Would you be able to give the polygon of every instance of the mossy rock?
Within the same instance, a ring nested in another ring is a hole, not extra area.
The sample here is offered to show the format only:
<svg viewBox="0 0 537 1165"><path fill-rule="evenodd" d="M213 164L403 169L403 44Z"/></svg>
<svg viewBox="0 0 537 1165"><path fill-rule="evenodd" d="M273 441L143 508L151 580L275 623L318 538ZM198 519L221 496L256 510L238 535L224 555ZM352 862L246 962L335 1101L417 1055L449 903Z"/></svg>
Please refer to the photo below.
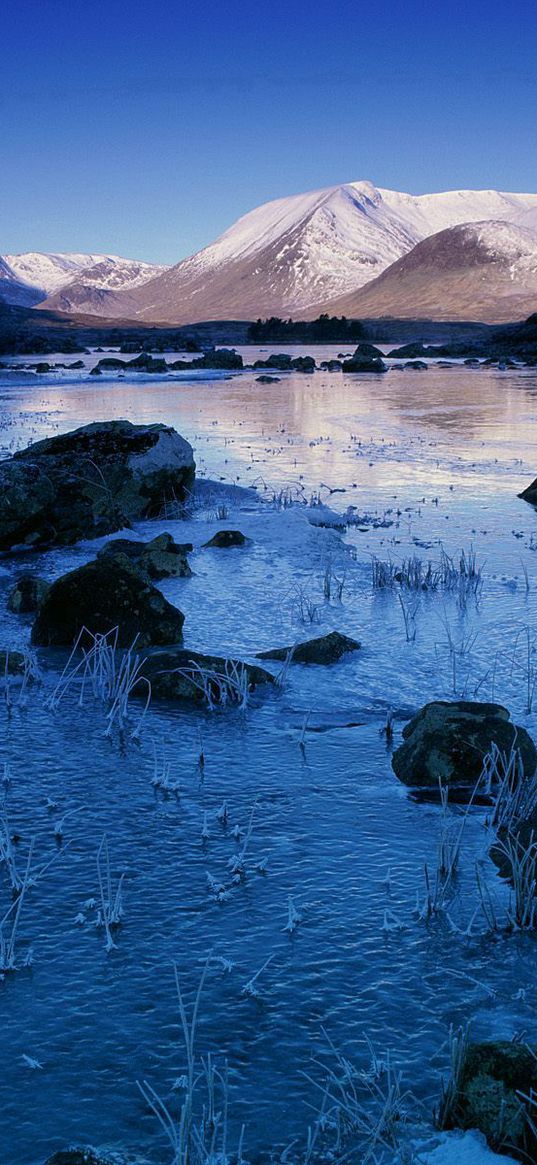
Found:
<svg viewBox="0 0 537 1165"><path fill-rule="evenodd" d="M495 1041L470 1044L466 1054L459 1091L451 1121L452 1127L478 1130L483 1133L492 1149L507 1151L522 1161L537 1161L537 1141L528 1118L527 1106L520 1093L527 1095L537 1091L537 1057L533 1049L524 1044L512 1041Z"/></svg>
<svg viewBox="0 0 537 1165"><path fill-rule="evenodd" d="M68 545L82 538L97 537L129 525L133 519L157 517L168 503L183 502L193 485L195 469L192 448L173 428L163 425L134 425L126 420L91 424L71 432L38 442L0 463L0 549L7 550L15 546Z"/></svg>
<svg viewBox="0 0 537 1165"><path fill-rule="evenodd" d="M193 549L192 544L177 544L169 533L163 533L149 542L133 541L126 539L115 539L107 543L98 553L97 558L109 561L113 560L124 568L133 570L141 576L149 580L158 580L170 577L191 577L192 573L186 557L187 553Z"/></svg>
<svg viewBox="0 0 537 1165"><path fill-rule="evenodd" d="M453 799L466 800L473 792L482 772L484 759L494 743L501 752L508 754L513 747L519 750L525 776L529 778L534 774L537 764L537 751L534 743L525 728L512 723L507 709L497 704L463 701L435 701L424 706L403 728L403 742L392 756L392 766L398 778L405 784L417 790L424 796L439 797L439 782L449 789Z"/></svg>
<svg viewBox="0 0 537 1165"><path fill-rule="evenodd" d="M125 569L112 558L96 560L63 576L52 585L38 612L32 631L32 643L39 646L72 646L83 628L92 634L107 633L117 628L117 645L129 648L135 641L137 649L152 646L164 646L181 642L184 614L167 601L158 589L131 570Z"/></svg>

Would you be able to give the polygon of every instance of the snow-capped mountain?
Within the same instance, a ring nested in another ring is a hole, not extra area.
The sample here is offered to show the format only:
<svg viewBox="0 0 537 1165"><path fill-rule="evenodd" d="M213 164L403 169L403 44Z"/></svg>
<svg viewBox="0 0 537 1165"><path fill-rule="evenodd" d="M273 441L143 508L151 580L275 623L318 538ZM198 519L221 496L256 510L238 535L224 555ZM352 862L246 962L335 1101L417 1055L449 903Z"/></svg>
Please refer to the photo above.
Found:
<svg viewBox="0 0 537 1165"><path fill-rule="evenodd" d="M4 259L0 256L0 303L8 304L23 307L32 307L43 299L43 292L38 290L19 280L13 270Z"/></svg>
<svg viewBox="0 0 537 1165"><path fill-rule="evenodd" d="M317 314L331 300L366 285L423 239L439 231L461 223L491 219L509 222L524 214L537 213L537 194L508 194L495 191L456 191L418 196L377 188L365 180L270 202L245 215L212 244L131 292L106 297L106 315L175 324L212 319L249 319L272 314L297 317Z"/></svg>
<svg viewBox="0 0 537 1165"><path fill-rule="evenodd" d="M80 297L80 285L88 286L91 292L97 289L114 290L126 290L139 285L166 270L163 266L111 255L89 254L52 254L35 252L0 257L0 300L26 306L33 305L62 293L72 285L76 288L73 298ZM68 295L66 305L59 310L74 310L68 306ZM52 309L58 306L50 302Z"/></svg>
<svg viewBox="0 0 537 1165"><path fill-rule="evenodd" d="M537 232L513 222L487 220L448 228L420 242L406 255L394 263L372 282L358 290L329 302L325 308L331 314L362 318L382 317L469 320L497 323L524 318L537 310ZM531 221L531 211L521 217L521 221Z"/></svg>

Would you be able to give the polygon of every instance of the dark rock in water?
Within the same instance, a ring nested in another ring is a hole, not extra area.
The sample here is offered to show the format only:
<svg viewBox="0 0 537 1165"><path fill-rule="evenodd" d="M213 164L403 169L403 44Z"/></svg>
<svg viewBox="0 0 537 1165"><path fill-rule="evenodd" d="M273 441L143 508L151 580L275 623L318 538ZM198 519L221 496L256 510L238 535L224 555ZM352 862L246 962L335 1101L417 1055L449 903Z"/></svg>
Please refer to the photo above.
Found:
<svg viewBox="0 0 537 1165"><path fill-rule="evenodd" d="M66 545L83 538L96 537L130 525L131 520L158 516L166 502L182 501L193 486L195 468L191 446L173 428L163 425L134 425L125 420L91 424L69 433L41 441L0 463L0 550L19 545Z"/></svg>
<svg viewBox="0 0 537 1165"><path fill-rule="evenodd" d="M389 358L408 359L415 359L427 355L430 350L426 348L422 342L412 342L393 349L388 354Z"/></svg>
<svg viewBox="0 0 537 1165"><path fill-rule="evenodd" d="M102 370L100 366L99 365L95 365L95 366L91 368L89 375L94 376L101 376L102 374Z"/></svg>
<svg viewBox="0 0 537 1165"><path fill-rule="evenodd" d="M537 507L537 478L517 496L533 505Z"/></svg>
<svg viewBox="0 0 537 1165"><path fill-rule="evenodd" d="M282 378L268 375L262 375L256 378L257 383L265 384L280 383Z"/></svg>
<svg viewBox="0 0 537 1165"><path fill-rule="evenodd" d="M94 561L65 575L53 583L38 612L32 631L32 643L41 646L72 646L84 627L92 634L106 633L118 627L117 646L130 647L136 639L137 648L175 644L182 642L183 613L168 602L152 584L139 577L132 569L125 569L111 557Z"/></svg>
<svg viewBox="0 0 537 1165"><path fill-rule="evenodd" d="M168 366L166 362L163 358L155 358L146 352L142 352L132 360L127 363L126 368L142 371L151 374L162 374L168 372Z"/></svg>
<svg viewBox="0 0 537 1165"><path fill-rule="evenodd" d="M242 356L233 349L216 349L206 353L200 358L193 362L193 367L202 367L210 369L214 369L239 370L243 368L243 361Z"/></svg>
<svg viewBox="0 0 537 1165"><path fill-rule="evenodd" d="M464 1060L459 1088L445 1126L466 1129L477 1129L484 1134L492 1150L509 1150L509 1155L528 1162L537 1160L537 1139L531 1106L521 1097L534 1095L537 1090L537 1050L519 1041L494 1041L469 1044Z"/></svg>
<svg viewBox="0 0 537 1165"><path fill-rule="evenodd" d="M193 548L192 544L177 544L169 533L164 533L148 542L133 541L126 539L115 539L107 543L98 553L97 558L115 562L124 568L134 570L141 576L149 580L157 580L169 577L191 577L192 573L186 556Z"/></svg>
<svg viewBox="0 0 537 1165"><path fill-rule="evenodd" d="M80 1148L76 1147L58 1151L51 1157L46 1160L45 1165L119 1165L119 1161L117 1157L112 1158L104 1155L91 1148Z"/></svg>
<svg viewBox="0 0 537 1165"><path fill-rule="evenodd" d="M243 546L247 544L249 540L240 531L234 530L221 530L216 533L209 541L203 544L204 548L227 548Z"/></svg>
<svg viewBox="0 0 537 1165"><path fill-rule="evenodd" d="M9 611L18 614L23 614L36 611L50 589L50 584L37 576L27 573L21 575L8 597L7 604Z"/></svg>
<svg viewBox="0 0 537 1165"><path fill-rule="evenodd" d="M220 685L226 685L227 680L233 680L241 670L245 669L249 691L265 683L274 684L274 678L269 672L259 666L224 657L208 655L186 649L176 649L169 651L159 651L147 656L143 664L143 675L151 682L152 695L166 699L205 702L204 686L200 671L216 673L214 681L208 681L212 700L215 704L220 702ZM227 697L227 702L234 703L230 684L230 691Z"/></svg>
<svg viewBox="0 0 537 1165"><path fill-rule="evenodd" d="M337 359L331 359L326 361L321 362L320 366L321 370L332 372L340 371L343 366L341 360Z"/></svg>
<svg viewBox="0 0 537 1165"><path fill-rule="evenodd" d="M316 365L315 359L310 356L302 356L292 359L291 366L293 370L305 373L311 373L315 371Z"/></svg>
<svg viewBox="0 0 537 1165"><path fill-rule="evenodd" d="M274 369L282 371L290 371L292 368L292 357L284 353L273 354L265 360L258 360L254 362L253 369Z"/></svg>
<svg viewBox="0 0 537 1165"><path fill-rule="evenodd" d="M405 362L404 367L405 370L427 370L428 366L425 361L419 360L411 360Z"/></svg>
<svg viewBox="0 0 537 1165"><path fill-rule="evenodd" d="M387 367L383 360L381 351L373 345L365 343L359 344L350 360L343 361L343 372L363 372L382 373L387 371Z"/></svg>
<svg viewBox="0 0 537 1165"><path fill-rule="evenodd" d="M427 704L409 722L403 730L403 743L393 754L392 765L397 777L405 784L436 798L439 792L439 782L449 787L451 799L467 799L473 792L482 772L483 760L494 743L501 752L508 754L512 747L519 749L525 777L532 777L537 764L537 752L534 742L524 728L511 723L508 710L499 705L486 703L459 701L450 702L438 701Z"/></svg>
<svg viewBox="0 0 537 1165"><path fill-rule="evenodd" d="M267 660L286 660L290 653L291 662L327 665L336 662L345 654L360 649L361 643L335 631L308 641L296 644L292 647L272 649L257 654L256 658Z"/></svg>

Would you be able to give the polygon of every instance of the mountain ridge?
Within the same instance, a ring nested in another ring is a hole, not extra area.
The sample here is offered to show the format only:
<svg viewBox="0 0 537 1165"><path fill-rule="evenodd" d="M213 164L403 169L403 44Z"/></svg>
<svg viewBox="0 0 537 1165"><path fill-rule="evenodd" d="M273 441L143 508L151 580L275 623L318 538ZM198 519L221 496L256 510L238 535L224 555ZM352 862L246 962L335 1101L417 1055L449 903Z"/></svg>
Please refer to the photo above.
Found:
<svg viewBox="0 0 537 1165"><path fill-rule="evenodd" d="M518 223L487 220L483 222L460 224L429 236L364 287L328 303L325 308L329 314L365 319L378 317L474 320L494 324L504 323L529 316L537 309L537 234Z"/></svg>
<svg viewBox="0 0 537 1165"><path fill-rule="evenodd" d="M36 305L64 292L67 287L83 285L91 290L99 288L122 290L137 286L152 277L163 272L164 266L143 261L127 259L116 255L72 253L27 252L19 254L8 254L0 256L0 298L2 302L24 305ZM66 306L63 310L71 310Z"/></svg>
<svg viewBox="0 0 537 1165"><path fill-rule="evenodd" d="M492 191L450 191L418 196L377 187L368 181L358 181L271 201L244 215L215 241L132 291L110 295L102 306L109 318L121 316L170 324L194 323L206 319L278 315L305 318L324 310L326 304L369 283L426 237L459 223L492 219L509 222L520 215L537 214L537 195Z"/></svg>

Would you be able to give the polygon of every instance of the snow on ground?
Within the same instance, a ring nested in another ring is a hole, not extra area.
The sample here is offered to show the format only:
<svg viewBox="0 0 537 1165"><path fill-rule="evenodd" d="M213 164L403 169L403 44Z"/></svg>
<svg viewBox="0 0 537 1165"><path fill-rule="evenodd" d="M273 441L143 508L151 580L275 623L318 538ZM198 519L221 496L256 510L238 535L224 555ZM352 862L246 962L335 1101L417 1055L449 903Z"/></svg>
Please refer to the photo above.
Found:
<svg viewBox="0 0 537 1165"><path fill-rule="evenodd" d="M488 1146L484 1137L478 1131L470 1131L463 1133L455 1131L443 1135L436 1147L431 1150L417 1146L418 1161L424 1165L516 1165L514 1159L508 1156L495 1154Z"/></svg>

